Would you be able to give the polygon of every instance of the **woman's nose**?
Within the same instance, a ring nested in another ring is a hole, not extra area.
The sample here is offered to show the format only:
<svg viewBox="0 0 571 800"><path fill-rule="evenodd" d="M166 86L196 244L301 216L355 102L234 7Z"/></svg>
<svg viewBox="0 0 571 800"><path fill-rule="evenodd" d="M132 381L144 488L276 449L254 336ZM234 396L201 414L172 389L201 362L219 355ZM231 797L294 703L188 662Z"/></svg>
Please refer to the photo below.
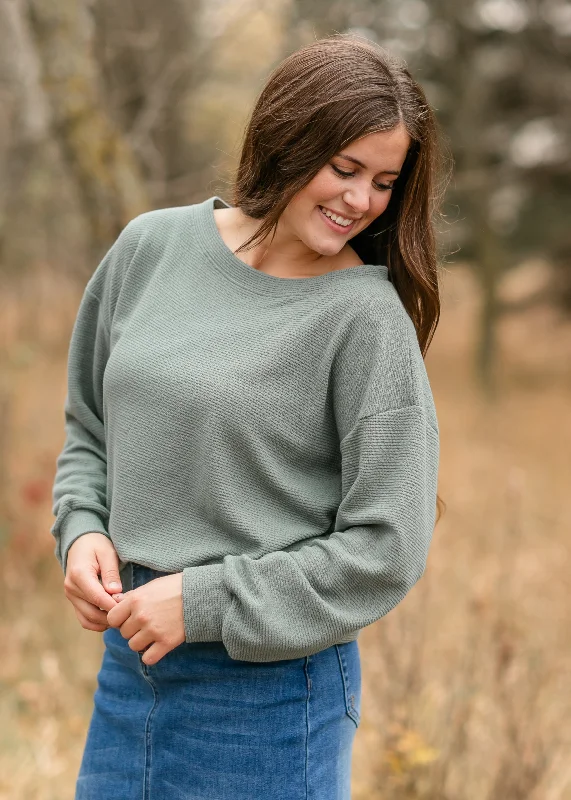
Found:
<svg viewBox="0 0 571 800"><path fill-rule="evenodd" d="M357 213L364 214L369 210L370 204L370 194L368 188L362 189L354 187L346 191L343 196L344 202Z"/></svg>

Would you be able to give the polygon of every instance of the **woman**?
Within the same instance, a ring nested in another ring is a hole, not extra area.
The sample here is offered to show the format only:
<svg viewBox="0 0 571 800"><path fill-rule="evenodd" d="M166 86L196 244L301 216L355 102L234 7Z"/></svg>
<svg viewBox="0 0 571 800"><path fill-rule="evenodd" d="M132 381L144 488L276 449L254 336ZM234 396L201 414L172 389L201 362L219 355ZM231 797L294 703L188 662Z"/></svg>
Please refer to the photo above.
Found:
<svg viewBox="0 0 571 800"><path fill-rule="evenodd" d="M193 205L145 212L127 225L90 279L81 303L70 344L65 446L58 460L54 491L56 554L65 573L64 589L83 628L104 632L105 650L75 798L242 799L349 798L352 747L362 708L358 632L391 610L422 575L436 515L439 447L437 418L423 359L438 320L439 302L434 228L439 152L436 122L424 95L403 64L366 39L338 34L303 47L275 69L258 99L247 127L231 205L216 195Z"/></svg>

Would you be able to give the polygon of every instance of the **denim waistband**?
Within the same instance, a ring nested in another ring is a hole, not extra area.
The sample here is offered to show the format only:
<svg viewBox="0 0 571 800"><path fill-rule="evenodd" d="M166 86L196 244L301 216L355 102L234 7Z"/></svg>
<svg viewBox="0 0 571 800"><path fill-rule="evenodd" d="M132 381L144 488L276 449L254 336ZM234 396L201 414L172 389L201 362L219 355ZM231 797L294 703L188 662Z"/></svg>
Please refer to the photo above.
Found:
<svg viewBox="0 0 571 800"><path fill-rule="evenodd" d="M122 586L122 592L124 593L140 586L156 578L162 577L173 573L166 571L162 571L134 562L127 562L120 568L120 575Z"/></svg>

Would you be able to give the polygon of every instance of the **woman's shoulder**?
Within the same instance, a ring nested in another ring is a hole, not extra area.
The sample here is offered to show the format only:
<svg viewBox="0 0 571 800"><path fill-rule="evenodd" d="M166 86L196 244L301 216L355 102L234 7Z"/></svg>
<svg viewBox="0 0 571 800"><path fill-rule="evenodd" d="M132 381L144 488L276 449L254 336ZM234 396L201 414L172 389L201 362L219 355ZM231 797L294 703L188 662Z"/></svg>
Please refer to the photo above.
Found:
<svg viewBox="0 0 571 800"><path fill-rule="evenodd" d="M344 386L350 395L359 386L369 386L368 393L363 389L364 400L360 410L361 415L390 411L414 405L420 409L433 429L438 432L438 425L435 406L429 379L414 323L408 313L391 283L390 288L362 298L353 304L335 340L335 355L332 363L334 379Z"/></svg>
<svg viewBox="0 0 571 800"><path fill-rule="evenodd" d="M126 227L141 234L146 233L151 233L157 235L166 235L170 233L174 227L188 220L197 204L177 206L153 209L143 212L132 218Z"/></svg>
<svg viewBox="0 0 571 800"><path fill-rule="evenodd" d="M130 275L141 286L158 264L173 241L177 240L188 225L188 217L192 210L192 206L180 206L149 210L136 215L125 225L89 280L87 288L99 297L106 293L115 298Z"/></svg>
<svg viewBox="0 0 571 800"><path fill-rule="evenodd" d="M390 331L398 337L415 331L414 325L394 285L382 274L377 275L369 272L356 281L348 282L343 291L339 291L336 300L342 313L341 317L344 323L352 332L366 337L385 338Z"/></svg>
<svg viewBox="0 0 571 800"><path fill-rule="evenodd" d="M155 263L167 251L171 252L171 244L183 241L193 228L191 222L197 204L159 208L140 213L129 221L121 233L116 246L123 247L122 242L126 244L132 252L132 261L139 262L142 256L146 263ZM173 254L179 250L172 249Z"/></svg>

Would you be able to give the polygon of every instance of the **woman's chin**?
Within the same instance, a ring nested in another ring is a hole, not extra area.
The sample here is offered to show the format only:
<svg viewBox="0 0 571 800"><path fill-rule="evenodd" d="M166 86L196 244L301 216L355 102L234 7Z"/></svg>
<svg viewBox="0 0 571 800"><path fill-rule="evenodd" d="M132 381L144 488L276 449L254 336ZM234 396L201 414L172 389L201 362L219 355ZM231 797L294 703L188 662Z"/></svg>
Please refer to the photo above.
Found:
<svg viewBox="0 0 571 800"><path fill-rule="evenodd" d="M320 255L327 257L331 257L337 255L341 250L345 244L345 242L333 241L323 237L315 237L312 241L312 243L308 245L312 250Z"/></svg>

